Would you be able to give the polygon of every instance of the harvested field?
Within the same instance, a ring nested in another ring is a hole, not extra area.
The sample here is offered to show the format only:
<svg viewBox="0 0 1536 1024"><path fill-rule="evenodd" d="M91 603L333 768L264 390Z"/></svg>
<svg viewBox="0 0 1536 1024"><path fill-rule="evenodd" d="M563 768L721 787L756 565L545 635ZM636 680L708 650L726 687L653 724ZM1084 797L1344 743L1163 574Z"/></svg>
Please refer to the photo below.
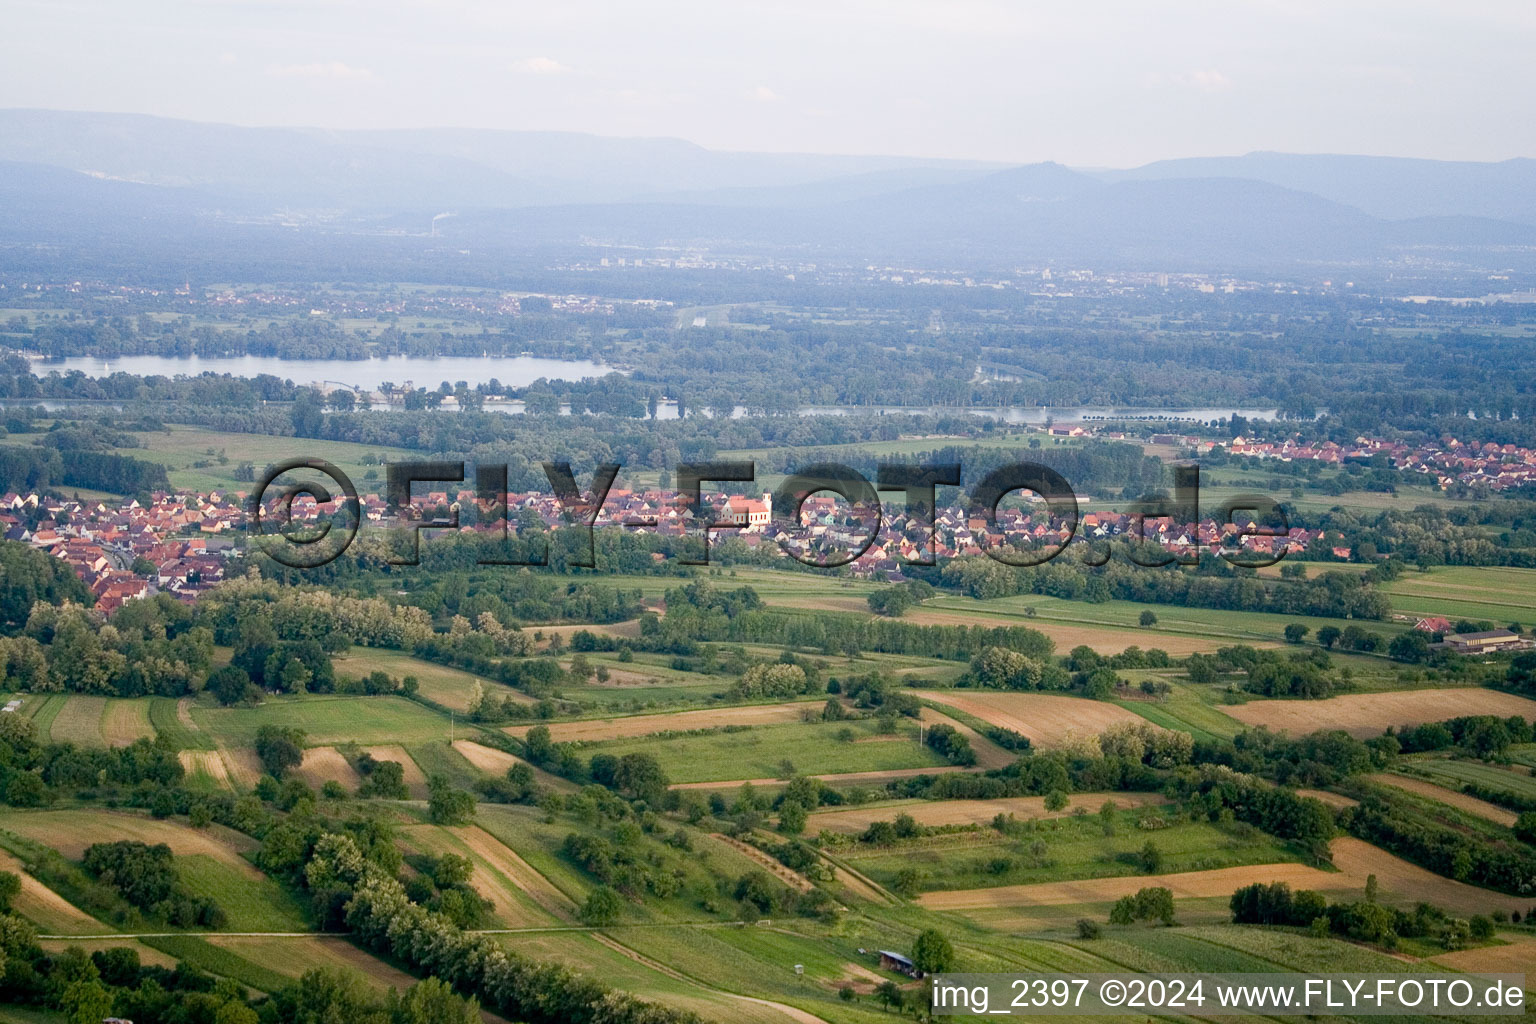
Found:
<svg viewBox="0 0 1536 1024"><path fill-rule="evenodd" d="M241 791L254 790L265 770L253 749L233 749L220 745L217 753L225 768L226 777Z"/></svg>
<svg viewBox="0 0 1536 1024"><path fill-rule="evenodd" d="M973 690L913 690L913 694L921 699L948 705L991 724L1019 732L1039 746L1058 746L1072 738L1095 736L1117 722L1142 723L1143 718L1114 704L1075 697L1038 693Z"/></svg>
<svg viewBox="0 0 1536 1024"><path fill-rule="evenodd" d="M49 738L56 743L70 742L83 747L100 747L106 745L102 732L102 722L109 700L104 697L77 695L68 696L64 705L52 722L49 732Z"/></svg>
<svg viewBox="0 0 1536 1024"><path fill-rule="evenodd" d="M350 794L355 792L362 780L346 759L334 746L324 746L304 749L302 764L292 773L317 792L329 781L337 781Z"/></svg>
<svg viewBox="0 0 1536 1024"><path fill-rule="evenodd" d="M524 632L542 632L546 638L555 635L560 635L568 642L572 634L584 630L594 634L634 639L640 636L640 626L638 618L622 622L605 624L578 624L531 626L526 628Z"/></svg>
<svg viewBox="0 0 1536 1024"><path fill-rule="evenodd" d="M490 775L502 777L513 764L526 763L513 755L469 740L455 740L451 746L476 769ZM576 784L535 767L535 778L540 784L561 792L576 792L579 788Z"/></svg>
<svg viewBox="0 0 1536 1024"><path fill-rule="evenodd" d="M427 792L427 780L421 769L402 745L377 745L361 748L376 760L385 760L399 762L402 766L404 781L409 789L413 799L425 799Z"/></svg>
<svg viewBox="0 0 1536 1024"><path fill-rule="evenodd" d="M1159 632L1143 629L1104 625L1077 625L1039 618L1010 620L989 616L983 624L1018 624L1045 634L1053 640L1058 652L1065 652L1083 644L1101 654L1118 654L1133 645L1146 649L1158 648L1175 657L1184 657L1193 653L1211 653L1234 642L1231 637ZM921 625L976 625L979 620L975 614L936 608L920 608L908 613L902 620ZM1277 645L1258 642L1253 646L1264 647ZM868 611L866 606L856 610Z"/></svg>
<svg viewBox="0 0 1536 1024"><path fill-rule="evenodd" d="M505 752L479 744L469 740L457 740L452 743L452 748L466 758L477 770L493 776L503 776L512 765L522 763L521 759Z"/></svg>
<svg viewBox="0 0 1536 1024"><path fill-rule="evenodd" d="M569 921L569 916L556 916L545 910L523 891L512 877L498 867L496 851L487 844L476 842L474 847L464 833L479 829L452 829L430 825L408 828L403 834L405 844L416 851L439 855L450 853L467 858L472 866L470 883L479 894L491 902L494 926L512 928L534 928Z"/></svg>
<svg viewBox="0 0 1536 1024"><path fill-rule="evenodd" d="M807 820L807 833L814 834L824 829L845 833L860 833L875 821L887 821L902 813L910 815L920 824L930 826L988 824L999 814L1013 814L1021 819L1071 816L1081 806L1093 814L1106 801L1112 801L1120 809L1161 804L1167 799L1156 793L1115 792L1073 794L1065 810L1049 812L1044 807L1045 797L1022 797L984 800L920 801L841 809L812 813Z"/></svg>
<svg viewBox="0 0 1536 1024"><path fill-rule="evenodd" d="M59 953L72 946L80 947L88 953L117 948L133 949L137 954L141 965L174 968L177 962L174 957L130 938L114 939L72 939L43 940L38 943L46 952Z"/></svg>
<svg viewBox="0 0 1536 1024"><path fill-rule="evenodd" d="M1098 903L1110 902L1148 886L1168 887L1176 898L1228 897L1239 887L1255 882L1285 881L1294 889L1318 889L1341 888L1341 875L1294 863L1280 863L1161 875L1136 875L978 889L932 892L921 895L916 902L929 910L968 910L1017 906Z"/></svg>
<svg viewBox="0 0 1536 1024"><path fill-rule="evenodd" d="M1532 965L1536 963L1536 941L1524 936L1509 935L1504 937L1513 940L1505 945L1463 950L1436 956L1431 962L1461 971L1476 973L1532 973Z"/></svg>
<svg viewBox="0 0 1536 1024"><path fill-rule="evenodd" d="M1146 886L1166 886L1178 898L1226 897L1241 886L1257 882L1285 881L1294 889L1357 893L1364 890L1367 878L1375 873L1384 901L1410 906L1425 900L1458 915L1520 909L1530 901L1497 893L1438 876L1358 839L1341 836L1330 843L1334 873L1296 863L1280 863L1161 875L1140 875L976 889L932 892L917 898L921 905L930 910L971 910L1038 905L1107 903Z"/></svg>
<svg viewBox="0 0 1536 1024"><path fill-rule="evenodd" d="M942 774L976 770L952 766L933 767L818 775L810 776L831 785L881 785L890 781L922 775ZM696 789L701 790L738 788L746 782L756 787L768 787L785 785L788 780L775 778L742 779L675 784L670 788L682 790Z"/></svg>
<svg viewBox="0 0 1536 1024"><path fill-rule="evenodd" d="M213 781L218 787L227 789L232 787L225 764L217 751L183 749L177 755L189 779L199 776L205 776Z"/></svg>
<svg viewBox="0 0 1536 1024"><path fill-rule="evenodd" d="M340 968L361 974L369 985L379 991L394 988L404 992L419 980L372 956L344 939L318 936L252 936L208 935L206 941L281 974L296 978L316 967Z"/></svg>
<svg viewBox="0 0 1536 1024"><path fill-rule="evenodd" d="M1503 717L1518 715L1529 719L1536 716L1536 701L1497 691L1470 687L1345 695L1321 700L1263 700L1220 708L1228 715L1249 726L1263 726L1297 736L1323 729L1340 729L1361 737L1380 734L1389 726L1399 727L1442 721L1465 715L1488 714Z"/></svg>
<svg viewBox="0 0 1536 1024"><path fill-rule="evenodd" d="M934 709L924 707L921 711L918 719L926 725L941 724L950 726L967 739L976 755L976 766L989 770L1007 767L1017 759L1018 755L1005 749L971 727Z"/></svg>
<svg viewBox="0 0 1536 1024"><path fill-rule="evenodd" d="M149 717L150 700L146 698L110 700L99 727L107 744L114 747L126 746L141 738L153 739L156 733Z"/></svg>
<svg viewBox="0 0 1536 1024"><path fill-rule="evenodd" d="M5 850L0 850L0 869L16 874L20 879L21 887L12 904L13 910L38 926L39 930L48 934L101 934L115 930L111 926L104 924L74 906L28 873L21 861Z"/></svg>
<svg viewBox="0 0 1536 1024"><path fill-rule="evenodd" d="M801 721L804 714L809 711L819 717L821 705L814 702L794 702L779 704L755 705L705 709L665 714L651 714L589 720L557 722L547 725L554 742L595 741L639 737L664 732L701 730L735 725L753 726ZM507 727L502 731L521 739L534 726L522 725Z"/></svg>
<svg viewBox="0 0 1536 1024"><path fill-rule="evenodd" d="M485 692L499 699L510 697L516 702L530 704L535 701L522 692L466 671L417 658L400 652L382 649L353 648L347 655L334 659L334 667L338 676L360 678L374 671L382 671L396 679L414 675L418 682L420 695L445 707L461 712L468 709L471 693L477 680Z"/></svg>
<svg viewBox="0 0 1536 1024"><path fill-rule="evenodd" d="M1363 890L1367 876L1375 873L1384 898L1395 897L1407 907L1421 901L1431 903L1459 916L1490 912L1496 909L1528 911L1530 898L1513 897L1452 880L1433 873L1361 840L1344 836L1330 842L1334 865L1358 888Z"/></svg>
<svg viewBox="0 0 1536 1024"><path fill-rule="evenodd" d="M258 845L249 837L220 825L198 830L174 821L101 809L22 811L7 814L4 827L24 838L51 847L70 860L79 860L88 846L101 841L136 840L152 845L165 842L177 856L202 854L234 868L246 877L257 879L265 877L240 855Z"/></svg>
<svg viewBox="0 0 1536 1024"><path fill-rule="evenodd" d="M447 830L468 848L474 856L508 879L523 893L556 919L569 922L574 921L577 908L566 895L527 863L522 857L484 830L476 826L449 827Z"/></svg>
<svg viewBox="0 0 1536 1024"><path fill-rule="evenodd" d="M1506 827L1513 826L1518 816L1515 812L1466 794L1415 777L1391 773L1380 773L1367 776L1368 780L1400 789L1447 805L1470 814Z"/></svg>

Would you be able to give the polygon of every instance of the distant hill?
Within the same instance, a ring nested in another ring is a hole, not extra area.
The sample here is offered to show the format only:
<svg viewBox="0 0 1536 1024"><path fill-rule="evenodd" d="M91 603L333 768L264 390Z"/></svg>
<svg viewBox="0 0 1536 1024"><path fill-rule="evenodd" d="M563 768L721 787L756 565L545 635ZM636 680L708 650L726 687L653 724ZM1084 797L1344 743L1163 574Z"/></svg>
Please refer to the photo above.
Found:
<svg viewBox="0 0 1536 1024"><path fill-rule="evenodd" d="M1536 160L1483 164L1359 157L1270 154L1163 162L1132 170L1080 172L1053 162L1016 167L909 158L716 152L676 139L619 139L577 134L446 129L357 132L227 126L130 115L0 109L0 240L36 246L72 241L194 252L237 263L245 252L279 253L293 273L302 273L307 247L333 261L419 261L447 247L506 260L531 246L569 247L589 242L755 248L966 267L1065 257L1101 265L1208 268L1372 259L1417 246L1453 250L1536 246ZM455 213L430 233L434 213Z"/></svg>
<svg viewBox="0 0 1536 1024"><path fill-rule="evenodd" d="M1385 219L1456 216L1474 217L1536 225L1536 160L1523 158L1494 163L1458 162L1369 156L1289 154L1262 152L1236 157L1197 158L1162 161L1131 170L1100 172L1098 176L1107 181L1142 181L1187 178L1231 177L1266 182L1319 195Z"/></svg>
<svg viewBox="0 0 1536 1024"><path fill-rule="evenodd" d="M677 139L622 139L572 133L439 129L384 131L333 131L303 128L251 128L135 115L0 109L0 160L45 164L145 184L200 187L211 193L303 207L451 207L457 205L501 207L614 201L685 190L782 187L865 173L927 167L997 168L972 161L716 152Z"/></svg>

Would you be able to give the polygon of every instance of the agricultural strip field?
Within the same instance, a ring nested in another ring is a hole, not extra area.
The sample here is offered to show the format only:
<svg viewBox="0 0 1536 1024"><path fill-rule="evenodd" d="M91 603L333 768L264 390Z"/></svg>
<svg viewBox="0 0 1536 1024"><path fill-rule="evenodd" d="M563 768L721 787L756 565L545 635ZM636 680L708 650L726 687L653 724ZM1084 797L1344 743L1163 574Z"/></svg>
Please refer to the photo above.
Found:
<svg viewBox="0 0 1536 1024"><path fill-rule="evenodd" d="M92 952L121 948L133 950L142 965L172 968L176 966L175 958L158 950L154 949L135 939L123 938L117 939L105 938L90 939L61 939L43 940L38 943L44 950L53 953L60 953L73 946Z"/></svg>
<svg viewBox="0 0 1536 1024"><path fill-rule="evenodd" d="M1286 882L1294 889L1330 890L1343 888L1341 876L1297 863L1281 863L1168 874L1124 876L966 890L930 892L918 897L918 904L929 910L966 910L1039 904L1093 904L1111 902L1149 885L1170 888L1176 898L1227 897L1239 887L1255 882Z"/></svg>
<svg viewBox="0 0 1536 1024"><path fill-rule="evenodd" d="M1134 893L1143 886L1163 886L1172 890L1176 899L1227 898L1239 887L1256 882L1286 881L1293 889L1307 889L1358 896L1370 875L1376 874L1384 900L1407 907L1424 900L1457 914L1487 913L1496 909L1524 911L1527 901L1443 878L1362 841L1341 836L1330 843L1335 871L1331 872L1297 863L1277 863L1157 875L1137 875L925 893L916 901L926 909L964 911L1060 904L1100 905Z"/></svg>
<svg viewBox="0 0 1536 1024"><path fill-rule="evenodd" d="M1111 877L1138 877L1143 870L1138 852L1150 838L1160 854L1160 873L1176 874L1252 865L1267 865L1300 859L1297 851L1283 842L1255 830L1225 828L1211 823L1161 819L1152 809L1121 810L1114 816L1115 834L1106 835L1096 817L1053 819L1017 837L1006 837L992 830L924 837L886 846L842 847L838 858L880 884L891 887L904 872L917 872L916 888L930 891L1004 888ZM1143 815L1159 825L1153 830L1137 826Z"/></svg>
<svg viewBox="0 0 1536 1024"><path fill-rule="evenodd" d="M324 967L349 969L358 972L370 986L378 990L394 988L403 992L416 983L418 979L376 958L344 939L315 936L252 937L223 935L207 937L207 941L248 961L261 964L282 975L295 979L312 969Z"/></svg>
<svg viewBox="0 0 1536 1024"><path fill-rule="evenodd" d="M156 733L167 738L178 749L213 749L212 741L199 730L191 716L192 698L155 697L150 699L149 718Z"/></svg>
<svg viewBox="0 0 1536 1024"><path fill-rule="evenodd" d="M1390 786L1430 799L1506 827L1513 826L1517 816L1514 812L1455 790L1409 775L1390 773L1378 773L1363 777L1369 781Z"/></svg>
<svg viewBox="0 0 1536 1024"><path fill-rule="evenodd" d="M396 744L364 747L363 751L379 761L393 761L402 765L403 780L409 789L413 799L425 799L426 793L427 779L421 768L403 746Z"/></svg>
<svg viewBox="0 0 1536 1024"><path fill-rule="evenodd" d="M11 872L20 878L21 887L12 904L12 909L38 926L41 931L48 934L102 934L116 930L97 920L74 906L27 872L22 862L6 850L0 849L0 870Z"/></svg>
<svg viewBox="0 0 1536 1024"><path fill-rule="evenodd" d="M1394 611L1416 616L1442 615L1452 619L1489 620L1501 627L1513 622L1529 624L1536 620L1536 569L1480 567L1435 567L1428 573L1406 573L1382 588L1389 596Z"/></svg>
<svg viewBox="0 0 1536 1024"><path fill-rule="evenodd" d="M916 625L968 626L973 625L996 626L1025 625L1046 635L1054 642L1057 651L1067 651L1079 646L1086 646L1099 653L1109 655L1120 653L1130 646L1161 649L1175 657L1184 657L1193 653L1211 653L1236 641L1228 638L1166 632L1134 631L1115 625L1080 625L1037 618L1026 619L1007 613L988 613L942 607L939 601L932 601L905 616L904 620ZM1254 646L1271 646L1262 640Z"/></svg>
<svg viewBox="0 0 1536 1024"><path fill-rule="evenodd" d="M1071 816L1081 807L1096 813L1105 802L1112 802L1119 808L1160 805L1167 800L1161 794L1132 792L1074 793L1064 809L1053 812L1044 809L1045 797L1018 797L989 800L903 801L816 812L807 817L807 833L814 834L822 830L845 833L860 833L875 821L891 820L898 814L908 814L923 826L988 825L998 814L1015 815L1021 819Z"/></svg>
<svg viewBox="0 0 1536 1024"><path fill-rule="evenodd" d="M376 696L361 700L344 696L305 696L290 698L269 698L255 707L219 708L193 707L191 714L196 725L223 745L233 748L252 748L258 729L265 724L304 730L307 745L328 746L352 741L360 744L421 742L447 738L449 727L446 717L399 696Z"/></svg>
<svg viewBox="0 0 1536 1024"><path fill-rule="evenodd" d="M717 991L653 960L638 957L626 946L600 935L577 932L552 932L500 937L507 947L524 955L565 964L623 991L670 1006L695 1012L706 1020L735 1024L790 1024L791 1018L777 1010L746 1003L725 993ZM637 946L644 948L643 940L635 940Z"/></svg>
<svg viewBox="0 0 1536 1024"><path fill-rule="evenodd" d="M317 792L329 781L336 781L351 795L363 781L343 755L333 746L307 748L304 752L302 764L293 773Z"/></svg>
<svg viewBox="0 0 1536 1024"><path fill-rule="evenodd" d="M569 902L554 889L564 913L556 915L525 891L525 885L537 876L513 853L481 829L473 827L451 829L434 825L420 825L401 830L404 844L414 851L440 856L449 853L467 858L473 866L470 882L480 894L491 901L497 927L512 928L540 927L571 921L573 916Z"/></svg>
<svg viewBox="0 0 1536 1024"><path fill-rule="evenodd" d="M1114 600L1096 603L1033 594L986 599L946 595L931 599L902 619L919 624L931 621L954 625L1025 626L1051 635L1051 629L1079 629L1097 632L1063 633L1055 638L1058 652L1064 652L1079 643L1102 645L1105 653L1115 653L1133 644L1144 649L1160 648L1174 655L1180 641L1186 652L1207 652L1236 643L1260 646L1284 643L1284 625L1295 621L1311 627L1312 633L1325 626L1345 627L1360 622L1307 615L1283 616L1262 612L1197 608ZM1372 622L1368 628L1389 636L1408 628L1406 623ZM1140 614L1152 610L1158 622L1150 627L1139 626Z"/></svg>
<svg viewBox="0 0 1536 1024"><path fill-rule="evenodd" d="M1339 837L1330 842L1334 866L1362 890L1369 875L1376 874L1384 898L1395 898L1408 906L1424 901L1464 916L1498 909L1528 911L1530 898L1512 897L1440 876L1361 840L1349 837Z"/></svg>
<svg viewBox="0 0 1536 1024"><path fill-rule="evenodd" d="M1532 973L1532 965L1536 965L1536 941L1525 936L1509 935L1511 940L1508 944L1499 946L1488 946L1443 954L1433 958L1433 963L1449 967L1459 971L1479 973L1523 973L1528 975L1527 986L1536 985L1536 979L1529 977Z"/></svg>
<svg viewBox="0 0 1536 1024"><path fill-rule="evenodd" d="M134 698L130 699L114 699L109 702L100 724L100 731L108 746L126 746L141 738L153 739L157 732L151 722L150 713L153 698Z"/></svg>
<svg viewBox="0 0 1536 1024"><path fill-rule="evenodd" d="M515 756L470 740L454 740L452 750L458 754L476 770L488 775L502 777L514 764L527 763ZM580 788L577 784L535 767L534 776L539 783L560 792L574 792Z"/></svg>
<svg viewBox="0 0 1536 1024"><path fill-rule="evenodd" d="M985 770L1002 769L1017 760L1018 754L1005 749L970 725L930 707L923 707L919 713L919 721L926 726L938 724L953 728L967 740L976 756L976 765Z"/></svg>
<svg viewBox="0 0 1536 1024"><path fill-rule="evenodd" d="M1486 715L1536 717L1536 701L1506 693L1480 688L1454 688L1346 695L1319 700L1261 700L1221 708L1227 714L1249 726L1263 726L1297 736L1323 729L1340 729L1361 737L1378 735L1389 726L1400 727L1440 721L1466 715Z"/></svg>
<svg viewBox="0 0 1536 1024"><path fill-rule="evenodd" d="M183 767L189 785L202 788L227 789L233 788L224 760L217 751L182 749L178 754L178 758Z"/></svg>
<svg viewBox="0 0 1536 1024"><path fill-rule="evenodd" d="M49 694L44 696L30 695L25 698L20 713L32 720L38 737L51 737L53 723L71 698L61 694Z"/></svg>
<svg viewBox="0 0 1536 1024"><path fill-rule="evenodd" d="M730 726L754 726L798 722L809 712L819 718L822 705L812 700L786 703L750 705L651 715L643 715L551 723L547 727L554 742L599 741L647 736L663 732L681 732ZM523 725L503 728L504 732L521 739L533 726Z"/></svg>
<svg viewBox="0 0 1536 1024"><path fill-rule="evenodd" d="M106 745L102 732L102 720L108 706L108 698L75 694L67 697L62 709L57 712L49 729L48 736L55 743L71 743L83 747L100 747Z"/></svg>
<svg viewBox="0 0 1536 1024"><path fill-rule="evenodd" d="M677 737L655 737L582 744L583 756L606 752L617 756L642 751L654 755L674 783L715 782L750 777L777 777L794 773L783 769L786 761L796 770L817 769L827 773L867 772L941 767L947 763L931 749L916 742L916 729L905 729L894 737L879 736L874 722L862 721L799 723L761 726L746 730ZM846 727L855 735L852 742L839 741L835 735Z"/></svg>
<svg viewBox="0 0 1536 1024"><path fill-rule="evenodd" d="M1473 783L1536 800L1536 779L1529 774L1505 767L1441 758L1429 758L1412 760L1409 765L1414 772L1431 775L1435 780L1448 787L1458 789L1462 783Z"/></svg>
<svg viewBox="0 0 1536 1024"><path fill-rule="evenodd" d="M845 785L873 787L880 786L892 781L919 776L973 771L977 770L947 765L939 767L819 774L809 776L833 786ZM709 790L738 788L745 783L758 787L770 787L786 785L787 779L772 777L759 777L748 779L731 779L707 782L685 783L675 783L671 788L682 790Z"/></svg>
<svg viewBox="0 0 1536 1024"><path fill-rule="evenodd" d="M100 841L135 840L151 845L165 842L177 856L202 854L237 870L243 877L254 880L263 876L241 856L255 848L257 842L250 837L218 825L195 829L170 819L157 819L130 813L99 809L12 811L5 816L4 828L34 842L54 848L69 860L79 860L88 846Z"/></svg>
<svg viewBox="0 0 1536 1024"><path fill-rule="evenodd" d="M1114 704L1075 697L1038 693L1027 693L981 690L913 690L913 695L921 699L951 706L985 722L1021 733L1040 746L1060 745L1070 738L1095 736L1116 723L1142 721L1141 717Z"/></svg>
<svg viewBox="0 0 1536 1024"><path fill-rule="evenodd" d="M1190 733L1197 740L1231 739L1241 729L1240 725L1215 705L1202 700L1194 691L1175 682L1171 695L1160 699L1121 699L1114 703L1154 724L1170 730Z"/></svg>
<svg viewBox="0 0 1536 1024"><path fill-rule="evenodd" d="M381 671L398 680L413 675L418 681L420 694L430 701L460 712L468 709L474 684L478 681L484 692L499 699L509 697L524 703L533 703L533 699L520 691L462 670L419 659L397 651L374 648L353 648L348 654L332 659L338 678L363 678L375 671Z"/></svg>
<svg viewBox="0 0 1536 1024"><path fill-rule="evenodd" d="M176 859L177 874L189 890L218 904L228 915L227 931L303 931L308 925L304 911L297 899L274 880L265 875L255 874L203 853L180 855Z"/></svg>

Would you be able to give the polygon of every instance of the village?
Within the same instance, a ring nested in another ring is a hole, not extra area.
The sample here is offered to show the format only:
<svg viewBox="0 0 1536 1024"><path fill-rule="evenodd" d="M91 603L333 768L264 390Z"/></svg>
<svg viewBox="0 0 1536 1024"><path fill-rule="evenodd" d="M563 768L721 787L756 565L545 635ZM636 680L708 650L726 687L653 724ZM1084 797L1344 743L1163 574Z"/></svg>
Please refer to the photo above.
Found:
<svg viewBox="0 0 1536 1024"><path fill-rule="evenodd" d="M1267 565L1291 554L1327 561L1349 561L1352 549L1344 536L1295 526L1273 532L1205 516L1197 522L1100 508L1081 514L1076 523L1048 513L1039 497L1028 493L1021 507L1000 507L994 520L962 507L937 508L931 529L899 508L882 515L878 530L837 497L813 494L802 505L799 531L787 531L773 519L773 495L706 495L704 513L696 518L684 495L671 490L612 488L592 525L677 539L704 532L738 538L747 548L773 558L798 557L809 564L846 565L851 576L903 583L907 567L981 555L1006 547L1031 551L1037 560L1077 543L1129 540L1156 544L1187 563L1206 550L1241 564ZM230 560L243 551L249 494L234 490L208 493L158 493L146 504L132 498L117 504L13 493L0 497L0 532L68 562L96 596L98 608L109 611L129 600L163 592L190 602L223 579ZM1433 475L1440 490L1477 485L1500 491L1536 483L1536 450L1509 445L1465 444L1453 438L1417 445L1363 436L1348 444L1236 437L1226 442L1184 434L1153 434L1150 443L1202 455L1218 449L1245 460L1316 461L1329 465L1383 458L1397 470ZM554 493L509 493L506 506L512 529L531 514L548 529L571 522ZM467 489L419 495L408 519L421 509L445 509L456 516L478 499ZM360 497L361 526L388 527L399 520L383 497L372 493ZM1051 437L1121 439L1125 433L1077 424L1046 427ZM310 520L337 512L337 507L302 498L294 503L294 516ZM466 515L464 529L500 530L500 523Z"/></svg>

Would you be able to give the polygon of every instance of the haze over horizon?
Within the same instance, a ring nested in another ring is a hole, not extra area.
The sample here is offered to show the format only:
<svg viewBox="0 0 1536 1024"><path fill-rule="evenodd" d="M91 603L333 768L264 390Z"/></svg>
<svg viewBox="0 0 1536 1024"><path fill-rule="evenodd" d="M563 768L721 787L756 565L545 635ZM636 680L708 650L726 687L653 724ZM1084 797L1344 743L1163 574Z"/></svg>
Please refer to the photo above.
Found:
<svg viewBox="0 0 1536 1024"><path fill-rule="evenodd" d="M444 127L581 132L607 136L684 139L715 151L881 155L1126 168L1165 159L1255 152L1334 153L1488 161L1536 155L1535 9L1483 0L1448 10L1425 1L1344 9L1316 2L1155 9L1119 0L1091 15L977 0L944 5L840 3L718 6L683 0L643 8L585 0L556 8L464 2L430 5L403 0L364 5L345 0L300 5L277 0L162 0L128 9L91 0L60 4L23 0L9 11L13 37L26 42L0 70L0 106L126 112L218 123L351 129Z"/></svg>

